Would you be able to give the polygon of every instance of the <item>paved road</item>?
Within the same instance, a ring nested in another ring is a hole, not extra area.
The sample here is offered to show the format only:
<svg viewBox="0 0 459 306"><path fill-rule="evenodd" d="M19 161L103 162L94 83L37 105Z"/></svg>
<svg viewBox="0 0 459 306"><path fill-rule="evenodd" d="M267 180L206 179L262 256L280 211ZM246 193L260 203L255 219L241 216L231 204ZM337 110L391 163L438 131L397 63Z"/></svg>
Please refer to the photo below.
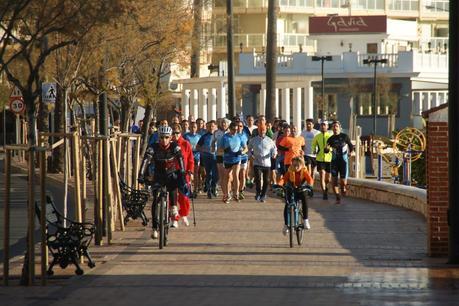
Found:
<svg viewBox="0 0 459 306"><path fill-rule="evenodd" d="M0 288L0 304L5 306L28 305L144 305L373 305L459 305L459 269L443 265L441 261L433 261L426 257L426 227L424 219L416 213L385 205L346 198L340 207L316 198L310 204L310 217L312 229L307 233L304 246L289 249L287 237L282 236L282 203L274 198L265 204L257 203L252 200L226 205L216 200L199 200L197 204L198 227L181 227L170 234L171 243L165 250L158 250L156 241L149 239L150 231L145 231L136 223L132 223L124 233L117 232L113 246L93 247L92 251L98 261L98 265L94 270L85 269L86 275L79 277L52 279L48 287L23 288L19 287ZM73 271L64 271L55 270L57 276Z"/></svg>
<svg viewBox="0 0 459 306"><path fill-rule="evenodd" d="M12 170L10 197L10 256L13 257L24 253L26 249L27 219L27 175L25 170L14 166ZM0 248L0 261L3 261L3 252L4 230L3 226L4 212L5 180L3 160L0 160ZM61 192L63 185L57 180L48 180L46 191L52 194L58 208L63 212L63 193ZM70 189L69 196L68 215L73 216L73 193ZM38 179L35 188L35 200L39 201L40 197ZM35 239L37 242L40 236L38 221L36 218Z"/></svg>

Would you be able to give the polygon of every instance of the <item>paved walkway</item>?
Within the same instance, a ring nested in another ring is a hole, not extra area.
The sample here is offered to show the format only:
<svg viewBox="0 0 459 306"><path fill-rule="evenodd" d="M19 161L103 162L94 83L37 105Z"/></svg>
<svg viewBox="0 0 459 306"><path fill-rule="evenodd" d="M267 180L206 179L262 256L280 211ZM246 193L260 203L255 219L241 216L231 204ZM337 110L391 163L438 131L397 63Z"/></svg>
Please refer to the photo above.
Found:
<svg viewBox="0 0 459 306"><path fill-rule="evenodd" d="M435 261L426 258L426 227L424 219L416 213L385 205L347 198L340 207L315 197L310 204L310 217L312 229L306 233L303 247L288 248L288 238L281 235L283 206L279 199L270 199L265 205L251 200L226 205L216 200L208 200L201 197L196 204L198 227L181 227L171 233L169 246L163 250L158 250L156 241L149 239L150 230L144 230L139 223L131 223L125 232L116 232L113 245L91 248L99 264L93 271L85 267L85 276L68 278L74 267L63 271L56 269L56 275L47 287L0 287L1 306L32 305L168 305L387 305L459 305L459 269L443 265L443 260Z"/></svg>

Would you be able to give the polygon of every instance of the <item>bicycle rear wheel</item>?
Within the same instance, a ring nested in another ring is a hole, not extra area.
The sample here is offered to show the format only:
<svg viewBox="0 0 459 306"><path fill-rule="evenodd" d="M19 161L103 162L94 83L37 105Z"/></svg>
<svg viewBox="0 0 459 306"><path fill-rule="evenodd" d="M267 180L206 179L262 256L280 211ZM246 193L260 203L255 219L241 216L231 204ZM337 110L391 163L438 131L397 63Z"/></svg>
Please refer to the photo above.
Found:
<svg viewBox="0 0 459 306"><path fill-rule="evenodd" d="M289 211L290 220L289 225L289 237L290 247L293 248L293 237L294 233L293 232L295 228L294 226L295 220L295 210L293 206L290 206Z"/></svg>
<svg viewBox="0 0 459 306"><path fill-rule="evenodd" d="M163 249L164 245L165 247L166 234L165 229L166 231L166 223L165 225L166 219L166 207L167 203L165 201L164 196L161 195L161 197L159 201L159 206L160 211L159 216L159 249Z"/></svg>

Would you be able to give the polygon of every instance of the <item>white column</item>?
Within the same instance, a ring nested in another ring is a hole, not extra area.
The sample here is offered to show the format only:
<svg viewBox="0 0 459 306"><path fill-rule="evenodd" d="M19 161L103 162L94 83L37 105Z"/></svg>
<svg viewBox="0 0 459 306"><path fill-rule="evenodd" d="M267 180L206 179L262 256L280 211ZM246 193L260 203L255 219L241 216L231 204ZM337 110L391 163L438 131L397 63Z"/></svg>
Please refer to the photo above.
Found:
<svg viewBox="0 0 459 306"><path fill-rule="evenodd" d="M200 89L199 92L199 117L203 119L205 121L207 121L207 89Z"/></svg>
<svg viewBox="0 0 459 306"><path fill-rule="evenodd" d="M199 106L198 103L198 93L197 89L191 89L190 96L191 114L195 121L198 117Z"/></svg>
<svg viewBox="0 0 459 306"><path fill-rule="evenodd" d="M290 123L290 88L283 88L282 91L282 119L283 119Z"/></svg>
<svg viewBox="0 0 459 306"><path fill-rule="evenodd" d="M259 108L257 109L258 115L265 115L266 113L266 89L263 85L260 91L260 95Z"/></svg>
<svg viewBox="0 0 459 306"><path fill-rule="evenodd" d="M274 111L274 115L275 117L279 117L279 108L280 110L279 103L279 89L277 88L275 88L275 100Z"/></svg>
<svg viewBox="0 0 459 306"><path fill-rule="evenodd" d="M209 120L216 120L217 118L216 113L217 115L217 92L216 88L211 88L209 91L209 95L208 99L209 103L207 110L208 111L207 118Z"/></svg>
<svg viewBox="0 0 459 306"><path fill-rule="evenodd" d="M223 82L220 87L217 88L217 116L218 118L222 118L226 116L226 95L225 86Z"/></svg>
<svg viewBox="0 0 459 306"><path fill-rule="evenodd" d="M431 106L432 108L435 107L439 106L439 92L432 92L431 95Z"/></svg>
<svg viewBox="0 0 459 306"><path fill-rule="evenodd" d="M314 104L313 98L313 87L312 87L309 82L309 86L305 87L304 90L304 119L307 119L314 118L314 112L313 108Z"/></svg>
<svg viewBox="0 0 459 306"><path fill-rule="evenodd" d="M186 89L183 89L182 92L182 99L181 103L182 107L182 113L185 119L188 119L190 112L190 91Z"/></svg>
<svg viewBox="0 0 459 306"><path fill-rule="evenodd" d="M426 111L430 109L430 93L428 92L422 92L422 99L423 103L422 108L423 106L422 111Z"/></svg>
<svg viewBox="0 0 459 306"><path fill-rule="evenodd" d="M293 125L297 127L297 129L298 135L301 131L301 124L302 120L301 115L301 108L302 92L302 88L298 87L294 88L293 89Z"/></svg>

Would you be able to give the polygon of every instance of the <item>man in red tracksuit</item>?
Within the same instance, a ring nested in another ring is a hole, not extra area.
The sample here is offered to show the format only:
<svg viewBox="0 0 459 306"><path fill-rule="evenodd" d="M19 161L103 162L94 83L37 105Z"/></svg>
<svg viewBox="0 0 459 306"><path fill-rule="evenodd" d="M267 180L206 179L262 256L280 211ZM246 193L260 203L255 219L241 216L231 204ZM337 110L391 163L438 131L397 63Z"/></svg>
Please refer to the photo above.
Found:
<svg viewBox="0 0 459 306"><path fill-rule="evenodd" d="M180 147L182 153L184 164L184 168L186 175L186 181L189 185L190 181L190 177L194 174L194 157L191 144L186 140L182 136L182 129L179 124L175 124L172 126L173 132L173 139ZM178 193L179 214L180 215L176 217L177 221L181 217L185 225L189 227L189 222L187 217L190 211L190 199L181 193Z"/></svg>

